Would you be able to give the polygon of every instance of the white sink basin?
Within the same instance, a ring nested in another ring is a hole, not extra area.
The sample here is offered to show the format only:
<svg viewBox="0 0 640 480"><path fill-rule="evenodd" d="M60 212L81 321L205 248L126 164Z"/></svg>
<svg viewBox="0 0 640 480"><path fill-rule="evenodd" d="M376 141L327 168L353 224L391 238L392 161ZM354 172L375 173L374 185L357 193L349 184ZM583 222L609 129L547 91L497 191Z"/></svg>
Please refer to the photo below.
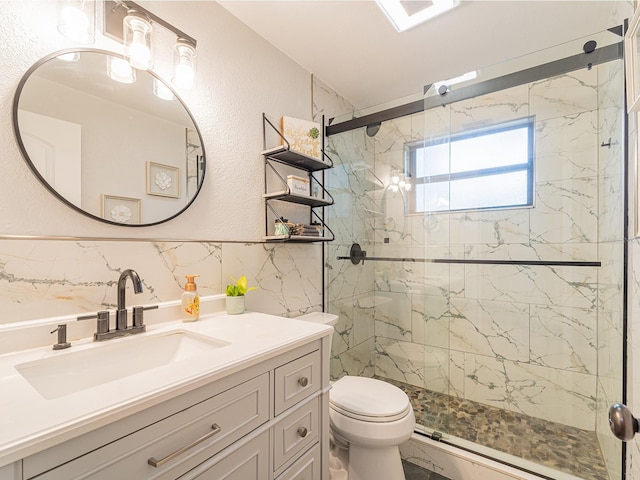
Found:
<svg viewBox="0 0 640 480"><path fill-rule="evenodd" d="M108 341L77 352L66 352L61 355L16 365L18 372L46 399L53 399L61 397L158 367L181 361L227 345L229 342L183 330L173 330L165 333L146 335Z"/></svg>

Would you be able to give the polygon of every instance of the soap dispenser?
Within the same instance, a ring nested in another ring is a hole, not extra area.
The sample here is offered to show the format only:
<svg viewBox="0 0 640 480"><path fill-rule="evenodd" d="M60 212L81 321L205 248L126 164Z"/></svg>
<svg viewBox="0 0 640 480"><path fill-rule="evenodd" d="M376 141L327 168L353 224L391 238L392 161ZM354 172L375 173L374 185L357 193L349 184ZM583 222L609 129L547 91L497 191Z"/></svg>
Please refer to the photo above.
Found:
<svg viewBox="0 0 640 480"><path fill-rule="evenodd" d="M187 282L185 285L184 291L182 295L182 308L185 315L184 322L192 322L198 320L200 311L200 301L196 284L193 278L199 277L199 275L186 275Z"/></svg>

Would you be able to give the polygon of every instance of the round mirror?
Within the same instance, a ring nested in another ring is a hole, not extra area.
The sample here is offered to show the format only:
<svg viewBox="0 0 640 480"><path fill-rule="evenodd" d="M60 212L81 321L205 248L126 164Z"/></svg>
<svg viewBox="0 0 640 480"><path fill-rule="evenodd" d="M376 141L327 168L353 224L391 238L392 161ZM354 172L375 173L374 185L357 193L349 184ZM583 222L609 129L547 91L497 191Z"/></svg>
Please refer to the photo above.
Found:
<svg viewBox="0 0 640 480"><path fill-rule="evenodd" d="M200 133L189 111L171 88L152 72L131 69L123 57L110 52L84 49L58 52L42 59L29 69L19 84L14 100L13 111L14 129L19 146L31 169L47 188L66 204L91 217L108 223L129 226L147 226L164 222L182 213L194 200L202 186L205 172L204 148Z"/></svg>

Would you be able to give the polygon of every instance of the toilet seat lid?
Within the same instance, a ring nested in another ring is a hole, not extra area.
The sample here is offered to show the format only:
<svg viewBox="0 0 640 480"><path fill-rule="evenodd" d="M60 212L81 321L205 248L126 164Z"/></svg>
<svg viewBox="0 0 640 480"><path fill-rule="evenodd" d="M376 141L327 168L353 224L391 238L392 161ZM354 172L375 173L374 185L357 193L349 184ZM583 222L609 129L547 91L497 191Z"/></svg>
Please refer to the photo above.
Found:
<svg viewBox="0 0 640 480"><path fill-rule="evenodd" d="M399 388L386 382L371 378L352 376L345 376L334 383L330 392L330 406L341 413L354 418L360 418L375 422L396 420L406 415L410 407L410 403L406 394Z"/></svg>

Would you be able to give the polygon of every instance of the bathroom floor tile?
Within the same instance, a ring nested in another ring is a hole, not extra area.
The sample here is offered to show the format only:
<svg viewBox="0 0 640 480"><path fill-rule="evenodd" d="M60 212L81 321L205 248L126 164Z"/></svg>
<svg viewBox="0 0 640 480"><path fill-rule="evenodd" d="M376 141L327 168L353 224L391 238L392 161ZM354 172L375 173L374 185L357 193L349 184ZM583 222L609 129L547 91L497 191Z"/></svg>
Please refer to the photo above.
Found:
<svg viewBox="0 0 640 480"><path fill-rule="evenodd" d="M412 463L402 460L405 477L405 480L451 480L447 478L434 472L430 471Z"/></svg>
<svg viewBox="0 0 640 480"><path fill-rule="evenodd" d="M416 424L450 435L454 436L561 471L575 475L588 480L608 480L608 474L595 432L583 430L466 400L389 379L381 378L404 390L410 398L416 417Z"/></svg>

